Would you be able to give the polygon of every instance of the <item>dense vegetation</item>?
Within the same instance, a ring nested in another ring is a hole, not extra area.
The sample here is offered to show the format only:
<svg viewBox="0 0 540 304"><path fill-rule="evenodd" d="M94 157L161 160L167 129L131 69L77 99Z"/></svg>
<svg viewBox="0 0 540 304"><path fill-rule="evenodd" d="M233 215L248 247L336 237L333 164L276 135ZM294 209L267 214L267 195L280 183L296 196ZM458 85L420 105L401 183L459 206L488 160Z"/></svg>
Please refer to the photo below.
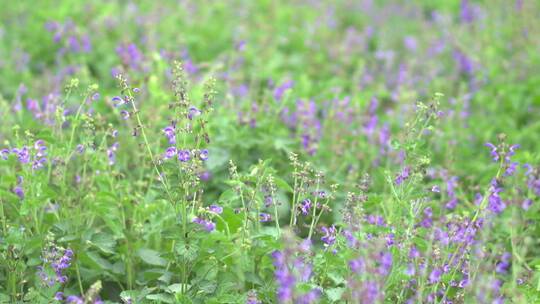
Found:
<svg viewBox="0 0 540 304"><path fill-rule="evenodd" d="M540 6L535 0L445 1L294 0L170 1L3 1L0 18L0 303L535 303L540 301Z"/></svg>

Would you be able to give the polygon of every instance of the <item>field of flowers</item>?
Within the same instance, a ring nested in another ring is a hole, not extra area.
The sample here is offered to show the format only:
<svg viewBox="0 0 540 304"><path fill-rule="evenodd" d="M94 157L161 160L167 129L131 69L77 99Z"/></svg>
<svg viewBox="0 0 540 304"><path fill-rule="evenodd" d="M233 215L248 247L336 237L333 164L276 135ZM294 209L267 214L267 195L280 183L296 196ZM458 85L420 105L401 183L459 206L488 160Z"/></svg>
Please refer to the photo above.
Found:
<svg viewBox="0 0 540 304"><path fill-rule="evenodd" d="M540 303L540 2L533 0L379 0L370 0L90 1L64 0L60 1L2 1L0 13L0 303L261 303Z"/></svg>

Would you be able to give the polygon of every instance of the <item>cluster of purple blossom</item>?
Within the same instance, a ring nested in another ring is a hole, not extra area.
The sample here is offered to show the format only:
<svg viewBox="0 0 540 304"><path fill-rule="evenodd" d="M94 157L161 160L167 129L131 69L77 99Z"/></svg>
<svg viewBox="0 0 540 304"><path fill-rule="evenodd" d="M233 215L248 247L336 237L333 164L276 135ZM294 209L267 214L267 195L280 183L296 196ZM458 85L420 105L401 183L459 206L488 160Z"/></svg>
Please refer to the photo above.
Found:
<svg viewBox="0 0 540 304"><path fill-rule="evenodd" d="M303 304L316 303L322 294L321 290L317 288L312 289L306 293L300 294L295 290L296 285L300 283L307 283L312 277L312 266L305 255L309 254L311 245L310 241L306 240L296 246L293 242L286 242L286 248L281 251L274 251L272 254L273 261L275 268L275 278L278 285L277 296L279 303L296 303Z"/></svg>
<svg viewBox="0 0 540 304"><path fill-rule="evenodd" d="M211 220L201 216L200 216L193 218L192 222L195 223L199 225L207 231L210 232L214 231L216 227L216 224L212 221ZM217 215L222 214L224 208L218 205L214 204L207 207L207 211L208 211L211 217L213 213Z"/></svg>
<svg viewBox="0 0 540 304"><path fill-rule="evenodd" d="M57 55L60 57L64 56L67 52L78 53L88 53L92 51L92 45L89 34L81 34L79 29L72 20L68 20L62 23L55 21L50 21L45 24L45 29L53 34L53 41L62 46L59 50Z"/></svg>
<svg viewBox="0 0 540 304"><path fill-rule="evenodd" d="M47 161L47 147L44 141L40 139L34 142L33 149L26 146L19 148L8 149L6 148L0 150L0 155L3 160L7 160L10 155L15 155L21 164L26 164L31 163L32 170L38 170L42 168L46 165Z"/></svg>
<svg viewBox="0 0 540 304"><path fill-rule="evenodd" d="M317 105L314 100L305 101L307 100L298 99L296 103L296 109L292 114L288 107L284 108L281 114L282 120L286 123L288 127L297 132L301 140L302 145L304 149L308 154L313 155L317 152L317 147L322 135L322 126L317 109Z"/></svg>
<svg viewBox="0 0 540 304"><path fill-rule="evenodd" d="M194 150L190 151L189 149L179 149L175 146L177 141L176 140L176 130L174 125L172 126L168 126L162 130L167 139L169 144L174 146L167 147L162 158L167 159L177 158L181 162L189 162L193 156L197 157L202 161L208 160L209 156L209 151L206 149L202 149ZM193 118L195 115L200 115L200 111L198 110L190 114ZM195 109L194 107L191 108Z"/></svg>
<svg viewBox="0 0 540 304"><path fill-rule="evenodd" d="M71 249L67 249L63 250L53 245L48 251L44 252L42 259L46 266L38 266L38 272L39 276L43 284L50 287L57 283L63 284L67 282L68 278L63 272L66 269L71 266L71 261L73 256L73 252ZM54 277L50 275L47 270L50 267L54 273Z"/></svg>

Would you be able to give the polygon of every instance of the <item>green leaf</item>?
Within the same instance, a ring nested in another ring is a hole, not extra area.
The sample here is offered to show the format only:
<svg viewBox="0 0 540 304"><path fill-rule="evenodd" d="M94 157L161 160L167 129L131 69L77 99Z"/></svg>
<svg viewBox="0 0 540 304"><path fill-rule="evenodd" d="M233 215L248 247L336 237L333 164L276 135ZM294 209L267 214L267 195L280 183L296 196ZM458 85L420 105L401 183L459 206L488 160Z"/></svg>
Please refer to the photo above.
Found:
<svg viewBox="0 0 540 304"><path fill-rule="evenodd" d="M336 302L340 300L345 290L345 288L343 287L336 287L338 288L333 288L325 290L325 292L329 300L333 302Z"/></svg>
<svg viewBox="0 0 540 304"><path fill-rule="evenodd" d="M109 254L113 254L115 253L114 248L116 244L115 240L114 240L110 234L104 233L98 233L93 236L92 239L91 243L94 245L103 252Z"/></svg>
<svg viewBox="0 0 540 304"><path fill-rule="evenodd" d="M278 177L274 177L274 180L277 186L282 189L286 190L286 191L291 193L294 191L292 187L284 180Z"/></svg>
<svg viewBox="0 0 540 304"><path fill-rule="evenodd" d="M147 294L146 299L154 301L158 301L153 303L173 303L175 302L173 297L171 295L163 293L159 294L154 294L148 295Z"/></svg>
<svg viewBox="0 0 540 304"><path fill-rule="evenodd" d="M159 253L156 251L150 249L144 248L142 248L137 251L137 254L145 263L156 266L165 266L167 265L167 261L163 258L161 258Z"/></svg>

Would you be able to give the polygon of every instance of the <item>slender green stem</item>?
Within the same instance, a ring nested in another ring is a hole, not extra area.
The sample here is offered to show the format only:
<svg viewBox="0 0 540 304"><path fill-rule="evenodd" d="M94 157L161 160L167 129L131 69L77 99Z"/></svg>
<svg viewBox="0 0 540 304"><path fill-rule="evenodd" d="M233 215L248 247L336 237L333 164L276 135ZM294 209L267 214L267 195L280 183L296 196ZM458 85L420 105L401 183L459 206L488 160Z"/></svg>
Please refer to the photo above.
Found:
<svg viewBox="0 0 540 304"><path fill-rule="evenodd" d="M291 207L291 214L289 226L293 227L293 223L295 223L296 213L296 206L297 186L297 169L295 164L294 174L293 172L294 177L294 181L293 196Z"/></svg>
<svg viewBox="0 0 540 304"><path fill-rule="evenodd" d="M169 190L165 175L162 175L155 161L154 156L147 137L144 126L141 119L132 94L129 88L125 89L131 101L130 103L132 107L134 115L136 119L137 123L140 128L142 137L147 151L150 158L159 181L161 182L171 202L173 202L173 198Z"/></svg>
<svg viewBox="0 0 540 304"><path fill-rule="evenodd" d="M4 237L7 233L7 222L5 213L4 208L4 204L2 199L0 197L0 208L2 224L2 235L4 235Z"/></svg>
<svg viewBox="0 0 540 304"><path fill-rule="evenodd" d="M308 240L311 240L312 235L316 218L316 212L319 193L320 180L317 177L317 184L315 194L315 198L313 206L312 205L313 211L312 218L308 235Z"/></svg>
<svg viewBox="0 0 540 304"><path fill-rule="evenodd" d="M227 237L230 241L230 231L228 223L219 215L218 214L214 214L215 217L219 219L222 224L224 224L226 232Z"/></svg>
<svg viewBox="0 0 540 304"><path fill-rule="evenodd" d="M76 261L75 266L77 277L78 285L80 294L83 295L84 295L84 290L82 284L81 276L80 274L79 265L78 261Z"/></svg>

